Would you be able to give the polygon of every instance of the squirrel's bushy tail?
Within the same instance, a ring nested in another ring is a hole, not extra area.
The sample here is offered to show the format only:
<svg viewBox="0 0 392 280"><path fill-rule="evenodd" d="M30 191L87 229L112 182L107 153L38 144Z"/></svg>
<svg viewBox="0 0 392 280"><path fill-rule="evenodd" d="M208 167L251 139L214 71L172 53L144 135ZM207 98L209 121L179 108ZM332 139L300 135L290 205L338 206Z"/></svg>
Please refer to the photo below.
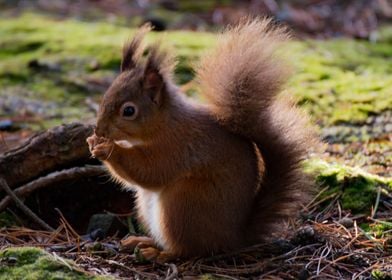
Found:
<svg viewBox="0 0 392 280"><path fill-rule="evenodd" d="M221 36L215 49L203 58L199 66L198 77L204 94L209 102L212 111L223 125L235 133L240 134L248 138L256 144L262 156L264 163L264 172L262 182L256 198L249 230L252 240L265 237L283 219L295 214L301 204L306 199L310 184L301 168L301 163L312 145L317 143L314 132L308 125L307 119L295 107L291 101L286 101L283 96L278 96L288 78L290 72L279 57L279 47L288 37L285 28L274 26L270 19L247 19L238 25L227 30Z"/></svg>

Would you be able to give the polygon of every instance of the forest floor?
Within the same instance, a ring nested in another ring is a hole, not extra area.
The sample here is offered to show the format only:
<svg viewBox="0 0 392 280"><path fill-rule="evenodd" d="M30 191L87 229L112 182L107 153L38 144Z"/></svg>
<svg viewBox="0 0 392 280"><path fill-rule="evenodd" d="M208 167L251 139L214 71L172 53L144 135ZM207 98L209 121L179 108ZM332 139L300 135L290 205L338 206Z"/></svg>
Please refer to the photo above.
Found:
<svg viewBox="0 0 392 280"><path fill-rule="evenodd" d="M74 230L65 212L56 232L38 231L15 225L12 209L0 213L0 247L0 279L19 279L18 276L34 271L36 277L62 277L66 279L103 277L162 278L170 279L201 276L205 279L264 277L269 278L300 279L316 278L391 279L392 275L392 57L392 27L383 27L376 42L349 39L311 40L295 40L287 44L286 57L294 65L295 73L286 88L297 98L298 104L311 115L325 143L326 152L307 162L306 169L316 177L320 192L309 205L304 206L300 219L289 223L274 242L211 258L176 262L163 265L145 262L130 252L119 252L118 241L121 236L107 236L98 243L85 238L83 230ZM92 23L66 19L58 20L26 13L14 18L0 18L0 154L18 145L33 133L61 124L75 121L93 123L97 102L118 72L122 44L134 31L111 23ZM163 36L165 42L174 49L179 59L175 77L186 94L204 102L193 77L193 67L202 53L214 44L216 35L206 32L171 31ZM160 37L162 33L151 33L147 40L152 41ZM46 252L35 248L14 248L27 245L45 248Z"/></svg>

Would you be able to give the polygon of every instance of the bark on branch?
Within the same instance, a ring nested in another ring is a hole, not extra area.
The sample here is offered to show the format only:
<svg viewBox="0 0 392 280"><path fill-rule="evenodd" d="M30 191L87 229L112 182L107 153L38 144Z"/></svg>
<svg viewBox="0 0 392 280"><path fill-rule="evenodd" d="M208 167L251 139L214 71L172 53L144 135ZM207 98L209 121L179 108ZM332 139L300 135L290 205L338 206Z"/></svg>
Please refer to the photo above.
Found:
<svg viewBox="0 0 392 280"><path fill-rule="evenodd" d="M13 189L32 180L57 170L85 164L90 158L90 154L85 139L93 133L93 126L76 123L62 125L36 135L29 139L21 146L15 149L9 151L0 157L0 176L6 180L10 188Z"/></svg>

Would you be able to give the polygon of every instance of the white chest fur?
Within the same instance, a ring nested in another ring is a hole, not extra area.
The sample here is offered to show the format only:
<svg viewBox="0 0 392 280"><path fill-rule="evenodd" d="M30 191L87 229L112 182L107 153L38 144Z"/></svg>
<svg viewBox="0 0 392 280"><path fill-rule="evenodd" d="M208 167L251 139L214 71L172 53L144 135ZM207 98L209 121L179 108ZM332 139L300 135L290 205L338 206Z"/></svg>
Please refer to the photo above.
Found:
<svg viewBox="0 0 392 280"><path fill-rule="evenodd" d="M138 189L137 192L139 214L142 216L150 233L152 238L162 247L165 249L167 244L166 240L163 234L162 225L162 214L160 200L160 192L153 192L142 189Z"/></svg>

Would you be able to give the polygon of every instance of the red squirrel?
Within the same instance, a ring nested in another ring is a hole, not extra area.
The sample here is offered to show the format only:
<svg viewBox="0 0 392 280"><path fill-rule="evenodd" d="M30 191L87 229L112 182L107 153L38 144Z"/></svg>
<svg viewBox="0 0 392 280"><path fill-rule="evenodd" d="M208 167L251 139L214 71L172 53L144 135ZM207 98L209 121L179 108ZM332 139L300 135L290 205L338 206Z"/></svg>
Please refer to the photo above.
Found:
<svg viewBox="0 0 392 280"><path fill-rule="evenodd" d="M131 248L138 246L142 255L149 260L164 260L180 257L204 256L233 250L262 241L278 230L282 221L297 213L312 184L302 171L301 164L310 148L317 142L315 135L306 118L293 104L279 95L290 73L276 52L288 36L285 28L276 26L268 19L246 19L236 26L227 29L219 38L216 47L202 58L196 74L203 94L206 98L206 104L198 104L186 98L172 80L174 61L172 55L158 44L150 45L148 53L144 56L143 36L151 29L147 26L142 27L131 41L124 45L121 72L104 95L99 109L95 134L87 139L92 156L103 161L112 176L126 188L136 191L136 207L139 219L151 237L130 237L122 243Z"/></svg>

